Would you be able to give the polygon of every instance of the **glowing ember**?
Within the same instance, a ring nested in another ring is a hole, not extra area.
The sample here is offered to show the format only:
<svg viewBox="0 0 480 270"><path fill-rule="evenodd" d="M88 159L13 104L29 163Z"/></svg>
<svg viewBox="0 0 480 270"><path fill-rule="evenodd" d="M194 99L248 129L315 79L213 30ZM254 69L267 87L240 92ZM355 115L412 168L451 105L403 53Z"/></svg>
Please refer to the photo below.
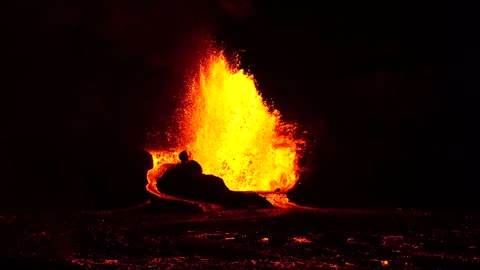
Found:
<svg viewBox="0 0 480 270"><path fill-rule="evenodd" d="M293 237L293 240L298 243L311 243L311 240L310 240L305 237Z"/></svg>
<svg viewBox="0 0 480 270"><path fill-rule="evenodd" d="M180 146L174 151L150 151L153 156L155 166L148 174L149 184L146 188L151 192L158 195L155 186L155 181L167 169L165 164L176 163L178 154L182 149L187 149L193 153L193 157L202 165L204 173L216 175L224 179L225 183L229 189L237 191L287 191L292 188L298 179L300 170L297 164L300 148L304 141L295 139L294 133L296 126L282 122L279 111L271 109L264 101L257 90L253 76L247 74L236 65L231 65L222 52L210 51L208 56L202 62L198 73L191 83L183 104L184 108L179 109L180 115L177 119L180 127Z"/></svg>

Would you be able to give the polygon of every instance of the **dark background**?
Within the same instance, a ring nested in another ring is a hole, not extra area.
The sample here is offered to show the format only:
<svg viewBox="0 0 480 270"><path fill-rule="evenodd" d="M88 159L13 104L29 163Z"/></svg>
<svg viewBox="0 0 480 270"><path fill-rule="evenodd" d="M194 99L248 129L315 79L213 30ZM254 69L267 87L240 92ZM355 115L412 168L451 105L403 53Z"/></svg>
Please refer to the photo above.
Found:
<svg viewBox="0 0 480 270"><path fill-rule="evenodd" d="M0 204L2 211L90 209L110 205L104 203L124 200L133 189L143 193L142 155L140 150L152 144L152 135L165 132L176 106L176 102L206 40L215 39L230 53L240 52L243 67L253 73L264 98L273 102L286 119L299 122L315 140L308 154L309 168L290 197L300 203L332 207L440 207L475 208L476 184L479 178L477 157L478 147L478 52L473 10L466 7L397 3L352 3L345 1L227 1L32 1L23 0L6 9L6 30L3 35L2 63L4 67L1 100L2 111Z"/></svg>

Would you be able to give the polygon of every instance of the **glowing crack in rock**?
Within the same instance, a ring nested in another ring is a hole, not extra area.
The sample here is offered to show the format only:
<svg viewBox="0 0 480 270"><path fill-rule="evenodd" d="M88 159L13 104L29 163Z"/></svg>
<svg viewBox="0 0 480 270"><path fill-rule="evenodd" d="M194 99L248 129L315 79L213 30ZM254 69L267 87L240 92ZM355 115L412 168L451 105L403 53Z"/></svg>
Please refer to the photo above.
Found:
<svg viewBox="0 0 480 270"><path fill-rule="evenodd" d="M254 78L243 70L238 68L239 64L230 64L222 51L210 50L201 62L197 73L191 81L175 120L178 122L179 145L173 151L157 150L150 150L154 160L154 168L147 173L148 182L147 189L156 195L160 195L155 186L156 180L168 168L167 164L178 162L178 153L184 149L188 149L196 160L202 165L204 173L211 174L221 177L229 189L236 191L260 191L267 192L278 191L285 192L291 189L299 178L300 170L298 163L304 145L304 141L295 137L297 132L297 126L291 123L287 123L281 120L280 112L274 109L265 102L256 87Z"/></svg>

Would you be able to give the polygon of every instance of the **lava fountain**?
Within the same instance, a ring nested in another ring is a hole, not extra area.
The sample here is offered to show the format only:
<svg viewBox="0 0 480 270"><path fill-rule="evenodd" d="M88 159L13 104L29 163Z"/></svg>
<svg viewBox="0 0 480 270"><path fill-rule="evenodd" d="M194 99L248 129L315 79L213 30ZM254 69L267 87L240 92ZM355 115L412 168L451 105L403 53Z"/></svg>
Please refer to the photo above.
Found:
<svg viewBox="0 0 480 270"><path fill-rule="evenodd" d="M190 82L182 103L182 107L177 110L176 120L179 126L177 134L180 144L174 150L150 150L154 160L154 168L147 173L148 182L147 191L162 196L156 189L156 179L172 164L178 161L178 153L184 149L188 149L202 166L204 173L221 177L230 190L241 191L271 192L276 191L286 192L292 188L299 178L300 168L298 164L305 142L296 137L298 125L282 121L280 113L265 102L256 87L254 77L239 68L239 61L229 62L222 51L210 50L200 63L198 71Z"/></svg>

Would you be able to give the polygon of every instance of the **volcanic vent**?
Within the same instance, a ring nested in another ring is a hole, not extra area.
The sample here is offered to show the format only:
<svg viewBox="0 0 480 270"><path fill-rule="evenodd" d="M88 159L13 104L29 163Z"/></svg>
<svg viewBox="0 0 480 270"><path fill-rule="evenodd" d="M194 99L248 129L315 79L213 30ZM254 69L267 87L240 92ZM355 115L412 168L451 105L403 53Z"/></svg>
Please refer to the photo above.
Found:
<svg viewBox="0 0 480 270"><path fill-rule="evenodd" d="M176 117L179 133L178 144L173 150L157 149L150 150L154 160L154 168L149 171L147 176L148 180L147 190L158 196L163 196L156 188L156 180L166 169L168 164L178 162L178 153L184 149L188 149L202 166L205 173L220 176L231 191L280 192L284 193L292 188L298 180L300 172L299 160L306 142L298 137L298 128L296 124L282 121L280 113L265 102L256 87L253 76L240 69L238 60L232 63L227 60L223 51L210 50L201 61L197 73L191 80Z"/></svg>

